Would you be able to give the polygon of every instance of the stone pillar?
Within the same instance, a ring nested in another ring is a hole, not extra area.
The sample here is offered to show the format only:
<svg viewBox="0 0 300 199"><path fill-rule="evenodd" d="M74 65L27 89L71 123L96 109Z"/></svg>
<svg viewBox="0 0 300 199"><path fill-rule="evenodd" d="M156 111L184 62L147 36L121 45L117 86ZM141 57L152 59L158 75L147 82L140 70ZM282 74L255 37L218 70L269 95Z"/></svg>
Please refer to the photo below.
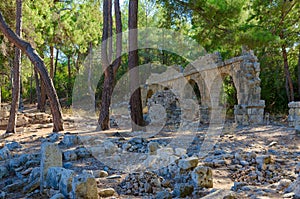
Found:
<svg viewBox="0 0 300 199"><path fill-rule="evenodd" d="M47 142L44 142L41 147L41 168L40 181L40 189L41 193L43 191L44 183L45 183L44 180L46 178L48 170L51 167L62 167L62 153L58 146L56 144Z"/></svg>
<svg viewBox="0 0 300 199"><path fill-rule="evenodd" d="M296 129L300 129L300 102L290 102L288 105L289 109L288 124L291 127L295 127Z"/></svg>
<svg viewBox="0 0 300 199"><path fill-rule="evenodd" d="M237 124L244 125L259 124L263 124L264 122L264 114L265 102L264 100L260 100L260 103L256 104L248 105L241 105L243 104L235 105L234 108L235 121Z"/></svg>

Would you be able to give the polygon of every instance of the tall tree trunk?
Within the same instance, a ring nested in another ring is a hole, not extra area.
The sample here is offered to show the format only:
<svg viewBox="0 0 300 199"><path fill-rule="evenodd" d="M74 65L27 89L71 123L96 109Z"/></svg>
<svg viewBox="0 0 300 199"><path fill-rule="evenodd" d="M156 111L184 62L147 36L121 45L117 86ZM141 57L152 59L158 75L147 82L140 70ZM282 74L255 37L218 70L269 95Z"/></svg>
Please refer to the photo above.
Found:
<svg viewBox="0 0 300 199"><path fill-rule="evenodd" d="M300 46L299 46L298 61L298 94L300 98Z"/></svg>
<svg viewBox="0 0 300 199"><path fill-rule="evenodd" d="M291 78L289 69L287 53L285 45L282 45L282 54L284 62L284 70L286 78L288 84L289 92L289 98L288 96L289 101L294 101L294 96L293 83Z"/></svg>
<svg viewBox="0 0 300 199"><path fill-rule="evenodd" d="M40 110L41 108L41 90L40 83L38 75L38 71L37 73L36 69L34 69L34 73L36 85L36 89L37 105L37 109Z"/></svg>
<svg viewBox="0 0 300 199"><path fill-rule="evenodd" d="M15 53L13 71L13 82L12 97L12 101L11 106L9 119L6 131L6 133L15 133L16 126L17 112L19 103L20 89L20 77L21 57L21 50L17 47L15 47ZM16 0L16 33L19 37L21 36L22 20L22 0Z"/></svg>
<svg viewBox="0 0 300 199"><path fill-rule="evenodd" d="M144 123L142 109L141 95L141 91L139 85L139 71L137 65L138 67L138 34L137 25L138 15L137 17L138 11L138 0L130 0L129 3L128 28L129 26L129 50L128 61L130 84L130 90L131 94L130 103L131 114L132 126L132 130L134 131L138 131L143 129Z"/></svg>
<svg viewBox="0 0 300 199"><path fill-rule="evenodd" d="M31 66L31 70L30 83L30 104L33 104L33 77L34 73L33 75L33 70Z"/></svg>
<svg viewBox="0 0 300 199"><path fill-rule="evenodd" d="M71 57L69 54L67 58L68 60L67 59L68 74L68 83L67 94L68 100L71 96L71 92L72 94L71 87Z"/></svg>
<svg viewBox="0 0 300 199"><path fill-rule="evenodd" d="M112 31L112 18L110 21L112 9L112 4L111 0L108 0L103 2L103 18L104 22L103 28L101 58L102 56L102 66L104 70L104 82L102 92L101 104L101 108L99 117L97 130L106 130L110 128L109 121L109 110L111 102L111 98L113 90L115 77L117 71L121 64L122 39L122 27L121 14L120 9L119 0L115 0L114 3L115 16L117 37L116 40L116 58L112 64L110 64L110 58L112 55L112 47L109 46L112 44L112 39L110 31ZM107 53L107 47L108 48L109 56ZM107 40L110 39L110 41ZM109 42L109 44L106 43Z"/></svg>
<svg viewBox="0 0 300 199"><path fill-rule="evenodd" d="M63 123L61 107L58 98L57 94L52 81L48 73L44 63L40 56L36 53L35 49L31 46L31 44L23 40L14 33L8 26L4 20L1 11L0 13L0 29L2 32L8 39L11 42L24 52L28 57L34 65L36 69L39 73L42 80L45 85L46 91L48 95L50 101L50 105L53 118L53 131L55 132L62 131L63 129Z"/></svg>
<svg viewBox="0 0 300 199"><path fill-rule="evenodd" d="M23 94L23 85L21 79L21 72L20 74L20 90L19 94L20 92L19 97L19 103L18 108L21 113L24 109L23 98L23 96L22 98ZM20 62L21 64L21 61Z"/></svg>
<svg viewBox="0 0 300 199"><path fill-rule="evenodd" d="M53 81L54 73L54 48L52 44L50 47L50 77Z"/></svg>
<svg viewBox="0 0 300 199"><path fill-rule="evenodd" d="M111 95L110 95L113 85L111 80L113 75L112 67L110 67L110 54L112 50L110 44L113 43L109 41L109 40L113 39L108 36L111 35L110 29L112 21L111 19L112 13L112 2L111 0L107 0L103 2L103 22L104 20L103 29L102 40L101 51L101 55L102 67L104 71L104 80L102 92L100 112L97 130L105 130L109 129L109 108L111 101Z"/></svg>
<svg viewBox="0 0 300 199"><path fill-rule="evenodd" d="M38 109L42 112L45 112L46 110L46 100L47 102L46 90L45 86L42 80L41 79L40 86L41 90L40 88L41 93L40 91L41 96L40 105L40 109Z"/></svg>
<svg viewBox="0 0 300 199"><path fill-rule="evenodd" d="M58 61L59 53L59 49L56 48L56 54L54 67L54 71L53 80L55 78L56 74Z"/></svg>

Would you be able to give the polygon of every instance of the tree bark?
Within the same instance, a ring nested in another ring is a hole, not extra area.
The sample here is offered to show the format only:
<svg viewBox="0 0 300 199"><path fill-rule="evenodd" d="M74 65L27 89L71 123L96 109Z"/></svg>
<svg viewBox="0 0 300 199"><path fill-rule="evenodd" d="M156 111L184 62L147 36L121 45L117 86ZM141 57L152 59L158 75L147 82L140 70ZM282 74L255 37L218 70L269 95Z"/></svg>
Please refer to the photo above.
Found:
<svg viewBox="0 0 300 199"><path fill-rule="evenodd" d="M71 90L71 57L72 56L68 55L67 60L68 74L68 82L67 95L68 99L70 99L72 91Z"/></svg>
<svg viewBox="0 0 300 199"><path fill-rule="evenodd" d="M288 94L287 92L288 96L289 102L292 101L294 101L294 95L293 84L290 74L288 60L287 53L285 45L282 45L282 54L284 62L284 71L288 85L289 90Z"/></svg>
<svg viewBox="0 0 300 199"><path fill-rule="evenodd" d="M55 78L57 69L58 59L59 53L59 49L56 48L56 55L54 67L54 73L53 78Z"/></svg>
<svg viewBox="0 0 300 199"><path fill-rule="evenodd" d="M41 99L40 102L40 109L38 109L42 112L45 112L46 110L46 102L47 98L46 93L45 86L41 78L40 86L41 90L40 88L41 93L40 91L41 98L39 99Z"/></svg>
<svg viewBox="0 0 300 199"><path fill-rule="evenodd" d="M112 31L112 20L108 20L111 18L112 4L111 0L107 0L109 1L104 1L103 6L103 19L106 23L105 22L103 26L102 47L101 53L102 61L102 65L104 72L104 80L102 92L101 104L101 108L99 117L97 130L107 130L110 128L109 119L109 113L111 101L112 94L114 86L114 82L116 73L121 64L122 40L122 25L120 7L119 0L114 1L116 28L117 37L116 40L116 58L112 64L110 64L110 58L112 55L112 47L110 46L112 43L112 33L109 32ZM108 39L110 39L109 44L107 45ZM107 54L107 49L108 47L108 54Z"/></svg>
<svg viewBox="0 0 300 199"><path fill-rule="evenodd" d="M34 69L34 73L36 85L36 89L37 105L37 109L40 110L41 108L41 90L40 83L38 75L38 71L37 73L36 69Z"/></svg>
<svg viewBox="0 0 300 199"><path fill-rule="evenodd" d="M129 13L128 17L129 17L128 21L129 33L129 46L128 65L129 69L130 89L131 94L130 103L131 114L132 126L132 131L136 131L143 130L144 123L142 110L141 93L139 85L139 71L137 67L138 65L138 34L137 25L138 15L137 17L138 11L138 0L130 0L129 3Z"/></svg>
<svg viewBox="0 0 300 199"><path fill-rule="evenodd" d="M6 130L7 134L16 132L16 127L17 113L19 104L20 90L20 77L21 57L21 50L17 47L15 47L15 53L13 71L13 82L12 97L12 101L10 110L10 114L8 124ZM16 35L20 37L21 36L22 20L22 0L16 0Z"/></svg>
<svg viewBox="0 0 300 199"><path fill-rule="evenodd" d="M298 61L298 95L300 98L300 46L299 46Z"/></svg>
<svg viewBox="0 0 300 199"><path fill-rule="evenodd" d="M1 11L0 14L0 29L2 32L8 39L11 42L25 53L34 65L36 69L39 73L42 80L44 84L50 101L50 105L53 118L53 131L55 132L62 131L63 129L63 123L61 107L58 98L57 94L52 81L48 73L44 63L40 56L36 53L35 49L31 46L31 44L23 40L12 31L8 26L4 20Z"/></svg>
<svg viewBox="0 0 300 199"><path fill-rule="evenodd" d="M54 48L52 44L50 47L50 77L53 81L54 73Z"/></svg>

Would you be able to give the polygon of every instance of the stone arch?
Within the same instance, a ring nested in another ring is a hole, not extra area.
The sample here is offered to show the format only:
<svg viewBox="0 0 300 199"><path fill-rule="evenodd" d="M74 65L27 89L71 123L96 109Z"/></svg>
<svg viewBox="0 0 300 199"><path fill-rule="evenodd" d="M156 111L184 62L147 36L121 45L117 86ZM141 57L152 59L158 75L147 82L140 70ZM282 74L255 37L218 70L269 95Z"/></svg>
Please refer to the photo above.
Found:
<svg viewBox="0 0 300 199"><path fill-rule="evenodd" d="M226 117L234 118L234 106L238 104L238 94L237 87L235 83L234 78L231 74L227 73L222 73L221 76L223 81L222 83L220 99L219 105L224 107L226 110Z"/></svg>
<svg viewBox="0 0 300 199"><path fill-rule="evenodd" d="M188 99L192 99L197 100L197 101L200 106L201 102L201 94L200 89L197 82L193 79L189 79L187 84L185 85L184 92L185 97L184 95L184 97ZM190 87L192 88L189 88Z"/></svg>

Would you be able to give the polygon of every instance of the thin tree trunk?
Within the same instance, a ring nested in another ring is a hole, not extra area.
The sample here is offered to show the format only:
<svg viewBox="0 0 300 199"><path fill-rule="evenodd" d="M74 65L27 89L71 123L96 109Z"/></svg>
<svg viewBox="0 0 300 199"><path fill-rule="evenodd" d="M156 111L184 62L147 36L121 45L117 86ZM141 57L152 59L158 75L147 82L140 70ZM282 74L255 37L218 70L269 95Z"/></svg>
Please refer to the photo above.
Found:
<svg viewBox="0 0 300 199"><path fill-rule="evenodd" d="M6 133L14 133L16 132L16 128L17 112L19 103L20 91L20 77L21 57L21 50L17 47L15 47L15 54L13 70L13 82L12 97L12 101L11 106L9 119L6 131ZM16 0L16 34L20 37L21 33L22 23L22 0Z"/></svg>
<svg viewBox="0 0 300 199"><path fill-rule="evenodd" d="M19 104L18 108L21 113L24 109L23 98L22 95L23 97L23 91L22 93L23 89L23 85L21 79L21 74L20 77L20 90L19 94L20 92L19 97ZM21 61L20 62L21 64Z"/></svg>
<svg viewBox="0 0 300 199"><path fill-rule="evenodd" d="M62 131L63 129L63 123L61 107L58 98L57 94L52 81L48 73L44 63L40 56L36 53L35 49L31 46L31 44L23 40L14 33L9 27L4 20L1 11L0 13L0 29L4 35L8 38L9 41L13 43L26 54L31 61L34 65L36 69L39 73L42 80L45 85L46 90L49 97L51 110L53 118L53 131L55 132Z"/></svg>
<svg viewBox="0 0 300 199"><path fill-rule="evenodd" d="M53 81L54 73L54 48L52 44L50 47L50 77Z"/></svg>
<svg viewBox="0 0 300 199"><path fill-rule="evenodd" d="M284 62L284 70L288 85L289 91L289 98L288 96L289 102L291 101L294 101L294 96L293 83L291 78L289 69L287 53L285 45L283 45L282 48L282 54Z"/></svg>
<svg viewBox="0 0 300 199"><path fill-rule="evenodd" d="M112 31L112 20L108 20L111 18L112 4L111 0L107 0L109 1L104 1L103 6L103 19L106 23L105 22L103 26L102 47L101 53L102 59L102 64L104 71L104 80L102 92L101 104L101 108L98 123L97 130L106 130L110 128L109 119L109 112L111 101L112 94L114 86L114 82L116 73L121 64L122 39L122 27L121 14L120 9L119 0L114 1L116 28L117 37L116 40L116 58L112 64L110 64L110 59L112 51L112 47L110 47L112 43L112 39L110 31ZM108 48L109 55L107 55L107 48ZM107 41L108 43L109 47L107 47Z"/></svg>
<svg viewBox="0 0 300 199"><path fill-rule="evenodd" d="M300 98L300 46L299 46L298 61L298 94Z"/></svg>
<svg viewBox="0 0 300 199"><path fill-rule="evenodd" d="M59 49L56 49L56 55L54 67L54 73L53 80L55 78L56 74L58 61L59 53Z"/></svg>
<svg viewBox="0 0 300 199"><path fill-rule="evenodd" d="M68 54L67 60L68 59L67 63L68 71L68 87L67 92L68 100L71 96L70 93L72 92L71 89L71 58Z"/></svg>
<svg viewBox="0 0 300 199"><path fill-rule="evenodd" d="M44 84L42 80L41 79L40 86L41 90L40 88L41 93L40 91L41 96L40 105L40 110L41 112L45 112L46 110L46 102L47 98L46 93L46 89Z"/></svg>
<svg viewBox="0 0 300 199"><path fill-rule="evenodd" d="M30 104L33 104L33 71L31 67L31 71L30 84Z"/></svg>
<svg viewBox="0 0 300 199"><path fill-rule="evenodd" d="M37 109L40 110L41 108L41 90L40 83L38 75L38 71L37 73L36 69L34 69L34 73L36 85L36 89L37 105Z"/></svg>
<svg viewBox="0 0 300 199"><path fill-rule="evenodd" d="M138 0L130 0L129 3L129 17L128 21L129 33L129 46L128 65L130 72L129 70L130 88L131 95L130 102L131 115L132 125L132 131L138 131L143 129L144 123L142 111L141 92L139 85L139 81L138 58L138 34L137 25L138 15L137 17L138 9Z"/></svg>
<svg viewBox="0 0 300 199"><path fill-rule="evenodd" d="M111 96L110 94L112 89L111 78L112 80L111 75L113 75L112 67L110 67L110 58L111 48L110 44L111 44L109 35L111 35L110 29L112 21L111 19L112 11L112 2L111 0L107 0L103 2L103 22L104 20L103 29L102 40L101 53L102 67L104 71L104 80L102 92L100 113L99 117L97 130L105 130L109 129L109 108L111 101Z"/></svg>

